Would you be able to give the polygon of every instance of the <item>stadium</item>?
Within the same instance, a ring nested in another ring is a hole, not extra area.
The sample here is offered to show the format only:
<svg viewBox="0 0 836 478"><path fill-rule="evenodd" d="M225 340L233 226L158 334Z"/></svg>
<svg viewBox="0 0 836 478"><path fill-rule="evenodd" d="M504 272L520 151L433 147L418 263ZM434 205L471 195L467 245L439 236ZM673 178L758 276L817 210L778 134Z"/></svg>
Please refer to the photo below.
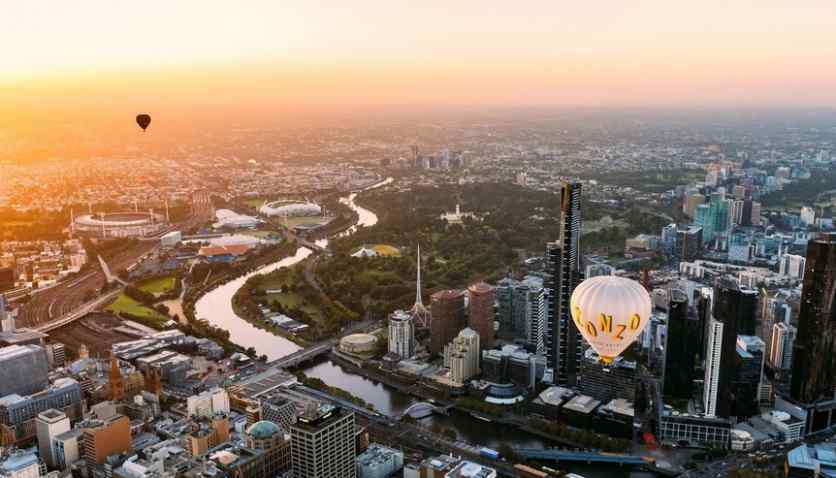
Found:
<svg viewBox="0 0 836 478"><path fill-rule="evenodd" d="M119 212L117 213L104 213L83 215L74 219L72 226L74 233L92 235L101 238L112 238L139 237L154 234L163 229L165 225L164 216L149 212Z"/></svg>
<svg viewBox="0 0 836 478"><path fill-rule="evenodd" d="M282 200L265 203L258 211L264 215L270 217L274 216L289 217L316 216L322 214L322 209L318 204L311 202L303 202L295 201Z"/></svg>

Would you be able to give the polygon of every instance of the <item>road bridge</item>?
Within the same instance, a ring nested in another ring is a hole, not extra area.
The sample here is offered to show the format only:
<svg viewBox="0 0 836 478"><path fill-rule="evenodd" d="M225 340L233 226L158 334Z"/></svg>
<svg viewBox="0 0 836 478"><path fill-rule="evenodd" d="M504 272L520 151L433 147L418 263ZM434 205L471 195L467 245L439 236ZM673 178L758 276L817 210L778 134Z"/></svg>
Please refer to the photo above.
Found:
<svg viewBox="0 0 836 478"><path fill-rule="evenodd" d="M654 459L647 457L636 456L630 455L608 454L589 452L580 452L557 449L541 449L519 448L514 451L520 456L530 459L561 462L602 463L625 465L641 466L654 465Z"/></svg>

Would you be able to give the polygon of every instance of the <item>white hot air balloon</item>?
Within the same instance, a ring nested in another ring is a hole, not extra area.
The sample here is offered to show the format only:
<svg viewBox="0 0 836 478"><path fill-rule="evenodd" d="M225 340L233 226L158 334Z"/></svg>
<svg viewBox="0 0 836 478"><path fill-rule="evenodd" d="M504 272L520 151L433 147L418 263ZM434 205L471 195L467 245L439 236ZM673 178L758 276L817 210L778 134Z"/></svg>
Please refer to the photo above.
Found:
<svg viewBox="0 0 836 478"><path fill-rule="evenodd" d="M614 276L597 276L584 281L575 288L571 298L571 314L576 326L586 340L597 353L603 363L610 363L632 343L648 323L652 308L650 296L644 287L636 281Z"/></svg>

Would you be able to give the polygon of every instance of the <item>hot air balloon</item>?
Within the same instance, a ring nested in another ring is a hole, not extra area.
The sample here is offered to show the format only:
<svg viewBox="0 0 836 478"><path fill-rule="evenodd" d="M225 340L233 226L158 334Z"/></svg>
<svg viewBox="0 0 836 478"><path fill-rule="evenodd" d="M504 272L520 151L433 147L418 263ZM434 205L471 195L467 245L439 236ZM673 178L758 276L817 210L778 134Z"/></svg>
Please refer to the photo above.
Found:
<svg viewBox="0 0 836 478"><path fill-rule="evenodd" d="M579 331L599 356L602 362L610 363L632 343L648 323L652 308L650 296L644 287L639 283L629 279L613 276L598 276L586 280L577 286L572 295L570 304L572 318Z"/></svg>
<svg viewBox="0 0 836 478"><path fill-rule="evenodd" d="M144 132L149 125L151 121L151 119L150 115L146 114L140 114L136 116L136 120L137 124L141 127Z"/></svg>

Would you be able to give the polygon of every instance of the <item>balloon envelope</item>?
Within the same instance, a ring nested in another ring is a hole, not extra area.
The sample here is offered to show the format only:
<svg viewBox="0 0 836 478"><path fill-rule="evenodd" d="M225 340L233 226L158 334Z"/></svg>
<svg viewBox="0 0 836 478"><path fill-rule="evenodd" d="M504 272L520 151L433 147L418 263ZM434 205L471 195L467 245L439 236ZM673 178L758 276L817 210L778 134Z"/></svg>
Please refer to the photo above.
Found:
<svg viewBox="0 0 836 478"><path fill-rule="evenodd" d="M575 288L571 298L571 314L575 325L583 336L604 362L610 362L630 345L642 331L649 321L652 308L650 296L644 287L636 281L614 276L598 276L584 281Z"/></svg>
<svg viewBox="0 0 836 478"><path fill-rule="evenodd" d="M136 116L136 120L137 124L141 127L144 132L149 125L151 121L151 119L150 115L146 114L140 114Z"/></svg>

